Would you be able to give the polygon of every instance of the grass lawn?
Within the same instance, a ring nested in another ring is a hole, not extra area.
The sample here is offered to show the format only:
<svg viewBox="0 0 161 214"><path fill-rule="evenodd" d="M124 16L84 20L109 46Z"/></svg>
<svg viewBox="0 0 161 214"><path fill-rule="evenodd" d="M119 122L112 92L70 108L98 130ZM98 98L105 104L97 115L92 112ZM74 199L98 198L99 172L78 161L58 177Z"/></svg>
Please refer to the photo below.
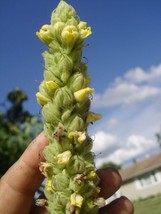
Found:
<svg viewBox="0 0 161 214"><path fill-rule="evenodd" d="M135 209L134 214L161 214L161 195L152 197L142 200L135 202L134 203L134 207Z"/></svg>

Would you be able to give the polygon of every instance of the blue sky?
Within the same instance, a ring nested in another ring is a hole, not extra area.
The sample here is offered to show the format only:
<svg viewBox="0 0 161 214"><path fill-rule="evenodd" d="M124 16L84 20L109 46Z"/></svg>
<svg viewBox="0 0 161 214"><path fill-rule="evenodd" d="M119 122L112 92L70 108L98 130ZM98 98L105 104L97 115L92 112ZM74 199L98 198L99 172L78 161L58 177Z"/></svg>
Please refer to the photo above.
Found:
<svg viewBox="0 0 161 214"><path fill-rule="evenodd" d="M148 155L150 150L156 149L157 145L155 141L155 133L160 131L161 119L161 53L161 1L157 0L104 0L100 1L84 0L67 0L69 4L73 5L81 19L88 22L92 29L92 34L85 42L90 45L84 48L83 56L87 58L89 72L92 77L92 85L95 89L92 105L92 109L97 112L102 113L103 119L92 126L90 131L94 138L94 152L97 154L96 159L98 166L103 162L111 160L120 163L126 163L128 160L136 158L136 156L144 154ZM25 108L34 114L39 114L40 108L36 101L35 96L39 84L43 78L43 60L41 54L45 47L35 36L35 32L45 23L49 23L51 13L58 3L58 0L19 0L15 1L7 0L0 1L0 27L1 31L0 42L0 103L4 100L7 92L16 87L23 89L29 95L29 100L26 104Z"/></svg>

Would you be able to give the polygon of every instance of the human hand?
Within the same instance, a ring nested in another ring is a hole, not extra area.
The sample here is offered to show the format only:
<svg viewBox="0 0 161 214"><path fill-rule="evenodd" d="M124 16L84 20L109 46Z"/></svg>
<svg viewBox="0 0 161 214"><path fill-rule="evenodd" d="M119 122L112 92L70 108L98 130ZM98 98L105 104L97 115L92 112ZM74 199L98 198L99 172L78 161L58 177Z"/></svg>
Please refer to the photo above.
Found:
<svg viewBox="0 0 161 214"><path fill-rule="evenodd" d="M33 203L34 194L42 182L44 178L42 174L40 173L39 168L39 163L45 160L44 159L42 152L44 148L48 143L47 139L43 132L28 146L28 147L20 158L6 173L0 180L0 213L5 214L47 214L45 208L35 206ZM100 185L101 189L100 196L106 198L110 197L113 193L117 191L121 185L121 178L117 171L113 169L107 169L105 170L98 170L97 173L100 178ZM117 199L99 210L99 214L133 214L133 207L130 201L126 197L122 197Z"/></svg>

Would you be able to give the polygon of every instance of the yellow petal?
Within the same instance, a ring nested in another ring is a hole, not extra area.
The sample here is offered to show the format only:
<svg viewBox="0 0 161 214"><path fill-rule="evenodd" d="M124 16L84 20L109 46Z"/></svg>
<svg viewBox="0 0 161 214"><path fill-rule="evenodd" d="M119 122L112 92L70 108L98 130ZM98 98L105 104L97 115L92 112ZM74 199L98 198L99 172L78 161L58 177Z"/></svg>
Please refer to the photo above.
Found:
<svg viewBox="0 0 161 214"><path fill-rule="evenodd" d="M74 131L75 132L71 132L68 134L68 138L70 139L75 138L81 145L86 139L86 132L82 132Z"/></svg>
<svg viewBox="0 0 161 214"><path fill-rule="evenodd" d="M74 206L81 208L81 207L83 203L83 197L80 195L76 193L73 193L71 196L71 205Z"/></svg>
<svg viewBox="0 0 161 214"><path fill-rule="evenodd" d="M77 28L73 25L69 25L65 27L62 32L62 37L63 41L65 41L67 43L71 43L72 41L72 43L76 41L78 39L79 35Z"/></svg>
<svg viewBox="0 0 161 214"><path fill-rule="evenodd" d="M45 188L47 191L52 191L52 180L53 179L49 178L46 183Z"/></svg>
<svg viewBox="0 0 161 214"><path fill-rule="evenodd" d="M87 117L86 122L88 125L90 123L98 120L101 119L102 115L101 117L101 114L93 113L94 112L89 112Z"/></svg>
<svg viewBox="0 0 161 214"><path fill-rule="evenodd" d="M49 101L49 99L41 94L42 93L38 92L36 94L37 100L39 103L39 104L43 106L44 105L48 103Z"/></svg>
<svg viewBox="0 0 161 214"><path fill-rule="evenodd" d="M47 45L53 40L53 36L51 30L51 26L46 24L47 25L43 25L38 33L37 31L36 33L37 37L43 42L47 44Z"/></svg>
<svg viewBox="0 0 161 214"><path fill-rule="evenodd" d="M81 102L85 101L88 97L88 95L94 92L94 89L92 88L86 87L88 88L85 88L75 92L74 95L74 96L76 100L76 101Z"/></svg>
<svg viewBox="0 0 161 214"><path fill-rule="evenodd" d="M92 179L96 177L97 176L95 171L90 171L90 172L87 176L88 179Z"/></svg>
<svg viewBox="0 0 161 214"><path fill-rule="evenodd" d="M72 155L70 151L66 151L57 155L59 165L60 164L64 164L68 163L68 162Z"/></svg>
<svg viewBox="0 0 161 214"><path fill-rule="evenodd" d="M87 23L82 21L81 20L78 26L78 27L80 31L80 36L83 40L84 39L90 35L92 34L91 29L91 27L87 27Z"/></svg>
<svg viewBox="0 0 161 214"><path fill-rule="evenodd" d="M52 169L52 164L47 162L40 162L39 167L40 172L47 177L49 173Z"/></svg>
<svg viewBox="0 0 161 214"><path fill-rule="evenodd" d="M44 81L46 87L48 91L54 91L59 87L58 84L57 84L53 81Z"/></svg>
<svg viewBox="0 0 161 214"><path fill-rule="evenodd" d="M86 133L84 132L79 132L78 142L81 144L86 140Z"/></svg>

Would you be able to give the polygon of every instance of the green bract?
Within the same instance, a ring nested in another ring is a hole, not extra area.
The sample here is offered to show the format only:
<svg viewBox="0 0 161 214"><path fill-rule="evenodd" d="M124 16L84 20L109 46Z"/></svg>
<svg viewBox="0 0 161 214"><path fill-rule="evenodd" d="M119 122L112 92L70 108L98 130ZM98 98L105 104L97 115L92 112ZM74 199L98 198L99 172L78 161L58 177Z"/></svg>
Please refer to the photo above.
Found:
<svg viewBox="0 0 161 214"><path fill-rule="evenodd" d="M42 108L42 112L44 120L44 131L49 140L49 144L44 150L44 156L46 161L40 164L40 170L47 180L45 190L46 199L45 203L50 214L97 214L99 207L104 206L104 199L99 198L99 186L98 188L99 179L95 171L94 156L91 151L92 145L92 140L88 135L87 128L90 123L100 119L100 115L89 111L90 105L89 95L95 90L90 87L90 78L87 72L87 67L82 61L82 50L84 46L84 41L91 33L91 28L87 26L87 23L80 20L74 9L64 1L60 1L59 5L53 12L51 16L51 24L42 26L39 32L36 33L39 39L47 45L48 50L43 53L45 64L44 79L40 85L39 91L36 95L38 101ZM41 204L40 200L37 204Z"/></svg>

